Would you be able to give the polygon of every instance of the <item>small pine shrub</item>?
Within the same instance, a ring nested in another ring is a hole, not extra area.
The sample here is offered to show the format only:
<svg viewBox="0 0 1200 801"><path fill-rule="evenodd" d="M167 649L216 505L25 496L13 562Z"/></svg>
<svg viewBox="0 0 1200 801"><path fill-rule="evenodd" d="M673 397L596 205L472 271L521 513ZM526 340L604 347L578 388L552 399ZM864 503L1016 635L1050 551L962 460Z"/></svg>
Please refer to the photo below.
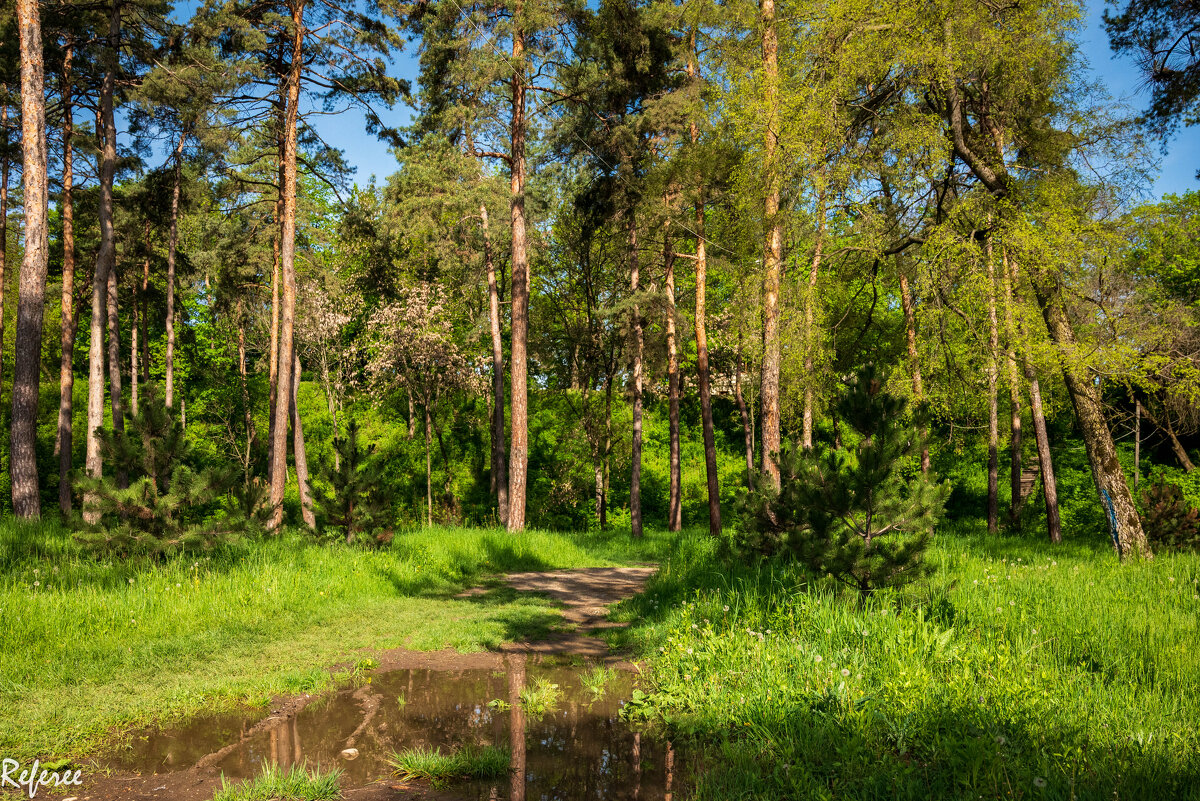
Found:
<svg viewBox="0 0 1200 801"><path fill-rule="evenodd" d="M905 583L927 573L923 557L950 490L948 485L937 483L930 475L904 469L922 449L919 428L907 413L905 399L885 392L882 380L869 365L850 381L837 404L838 417L861 437L855 447L804 450L787 446L779 456L780 488L760 475L754 491L744 494L741 503L746 530L734 544L739 550L769 556L790 556L807 564L812 570L832 577L858 591L863 600L878 588Z"/></svg>
<svg viewBox="0 0 1200 801"><path fill-rule="evenodd" d="M363 449L359 443L359 426L352 421L347 425L346 436L334 438L334 447L337 454L336 467L328 464L321 475L330 488L314 487L314 504L323 531L332 532L349 544L362 534L372 534L377 543L385 544L391 540L391 533L383 530L388 522L386 512L389 504L384 492L383 464L376 454L373 445Z"/></svg>
<svg viewBox="0 0 1200 801"><path fill-rule="evenodd" d="M94 525L78 521L80 542L89 549L124 556L139 554L164 555L174 552L207 550L235 539L253 528L253 520L224 499L232 487L231 474L191 466L190 452L181 426L151 387L137 414L128 419L125 432L97 430L105 474L97 478L83 476L75 481L77 490L84 496L85 507L100 514Z"/></svg>
<svg viewBox="0 0 1200 801"><path fill-rule="evenodd" d="M1189 503L1180 487L1168 481L1160 474L1147 487L1141 494L1142 522L1147 535L1153 545L1179 549L1196 549L1200 544L1200 511Z"/></svg>

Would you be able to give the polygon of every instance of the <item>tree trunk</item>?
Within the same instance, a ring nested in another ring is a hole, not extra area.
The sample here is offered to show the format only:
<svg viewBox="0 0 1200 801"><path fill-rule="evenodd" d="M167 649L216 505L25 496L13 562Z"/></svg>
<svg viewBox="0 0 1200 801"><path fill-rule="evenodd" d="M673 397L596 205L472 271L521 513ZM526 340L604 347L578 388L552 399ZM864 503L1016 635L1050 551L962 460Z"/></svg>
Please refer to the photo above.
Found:
<svg viewBox="0 0 1200 801"><path fill-rule="evenodd" d="M275 412L276 425L273 432L271 474L272 529L278 529L282 523L282 503L285 492L287 471L287 426L293 382L293 329L296 297L295 252L297 171L297 123L301 72L303 68L304 0L292 0L291 8L293 28L292 53L287 85L285 110L280 255L282 289Z"/></svg>
<svg viewBox="0 0 1200 801"><path fill-rule="evenodd" d="M3 346L5 330L5 296L7 257L7 237L8 193L11 163L8 155L9 137L8 105L5 101L7 94L7 85L0 85L0 134L3 138L0 154L0 400L3 396Z"/></svg>
<svg viewBox="0 0 1200 801"><path fill-rule="evenodd" d="M764 249L762 302L763 340L760 398L762 421L762 440L761 457L762 469L768 480L779 486L779 472L776 460L781 444L780 421L780 387L781 353L779 325L779 297L782 269L782 227L779 219L780 185L776 161L778 129L778 47L775 23L775 0L760 0L765 115L764 178L766 189L764 220L767 229Z"/></svg>
<svg viewBox="0 0 1200 801"><path fill-rule="evenodd" d="M1048 537L1052 543L1061 543L1062 539L1060 514L1058 504L1056 480L1043 408L1039 379L1026 358L1024 370L1029 386L1031 417L1033 424L1045 505Z"/></svg>
<svg viewBox="0 0 1200 801"><path fill-rule="evenodd" d="M529 268L526 239L525 194L526 96L524 55L525 39L524 0L517 0L513 16L512 61L516 66L512 78L512 99L510 172L512 255L510 390L511 398L511 435L509 453L508 530L514 532L523 530L526 522L526 492L528 461L528 410L527 355L529 288Z"/></svg>
<svg viewBox="0 0 1200 801"><path fill-rule="evenodd" d="M56 444L59 460L59 501L61 513L65 516L72 511L71 474L73 468L72 441L74 369L73 360L77 321L75 315L74 289L75 265L73 218L73 131L72 70L73 48L69 43L64 52L62 101L63 109L63 165L61 207L63 247L63 277L61 297L61 326L60 399ZM2 283L3 258L0 254L0 283ZM0 221L0 242L4 224ZM4 210L0 207L0 218L4 217ZM7 186L7 175L2 183Z"/></svg>
<svg viewBox="0 0 1200 801"><path fill-rule="evenodd" d="M915 310L908 277L904 269L899 268L899 279L902 309L905 322L906 350L911 372L914 399L918 404L924 401L923 381L916 340ZM927 442L922 447L920 466L923 473L928 473L930 466L930 456ZM923 428L921 439L925 440L927 433Z"/></svg>
<svg viewBox="0 0 1200 801"><path fill-rule="evenodd" d="M427 526L432 527L432 465L431 458L432 436L432 421L428 398L423 405L424 409L425 437L426 472L427 496Z"/></svg>
<svg viewBox="0 0 1200 801"><path fill-rule="evenodd" d="M112 426L115 434L124 434L124 413L122 379L120 360L120 338L118 310L118 277L115 264L109 270L107 283L108 363L110 397L112 416ZM126 488L128 484L128 475L119 468L116 477L118 488Z"/></svg>
<svg viewBox="0 0 1200 801"><path fill-rule="evenodd" d="M174 155L174 167L167 260L166 303L166 332L167 338L165 360L165 403L167 408L172 408L174 400L175 305L175 273L178 237L178 221L181 186L182 156L185 136L181 133Z"/></svg>
<svg viewBox="0 0 1200 801"><path fill-rule="evenodd" d="M1185 472L1190 472L1195 469L1193 464L1186 450L1178 438L1168 415L1166 418L1166 429L1174 453Z"/></svg>
<svg viewBox="0 0 1200 801"><path fill-rule="evenodd" d="M481 202L480 210L489 298L489 318L492 349L492 386L493 396L491 450L491 488L497 499L498 520L501 526L507 526L508 504L508 481L505 446L504 399L504 375L502 329L499 292L490 239L487 206Z"/></svg>
<svg viewBox="0 0 1200 801"><path fill-rule="evenodd" d="M514 801L526 801L526 781L528 769L526 758L526 718L521 697L526 681L526 654L518 653L505 656L509 668L508 679L508 696L510 711L510 740L511 762L509 800Z"/></svg>
<svg viewBox="0 0 1200 801"><path fill-rule="evenodd" d="M408 425L407 438L411 441L415 436L416 429L415 408L411 390L406 392L408 405Z"/></svg>
<svg viewBox="0 0 1200 801"><path fill-rule="evenodd" d="M988 388L988 452L987 475L988 486L987 509L987 532L995 534L998 530L998 448L999 444L998 423L998 367L999 337L997 312L995 270L993 246L989 236L986 245L986 280L985 293L988 316L989 334L986 372Z"/></svg>
<svg viewBox="0 0 1200 801"><path fill-rule="evenodd" d="M21 62L24 209L25 213L24 252L19 282L14 372L13 377L11 431L11 472L13 509L18 518L33 519L40 517L39 484L36 457L36 443L43 317L48 260L48 201L44 82L40 18L36 0L16 0Z"/></svg>
<svg viewBox="0 0 1200 801"><path fill-rule="evenodd" d="M239 380L243 405L247 455L245 467L246 472L245 479L249 483L249 464L253 445L257 437L250 402L248 387L248 378L243 300L239 297L237 304L237 329Z"/></svg>
<svg viewBox="0 0 1200 801"><path fill-rule="evenodd" d="M801 444L804 449L811 449L813 444L814 412L814 354L816 347L815 337L816 317L816 289L822 258L825 229L825 217L824 194L818 198L818 209L819 217L813 256L811 261L805 306L804 328L805 370L804 397Z"/></svg>
<svg viewBox="0 0 1200 801"><path fill-rule="evenodd" d="M1060 285L1034 282L1034 291L1044 316L1049 333L1057 348L1064 377L1082 432L1086 451L1102 506L1109 520L1115 550L1121 559L1132 557L1153 558L1131 493L1117 458L1115 446L1104 415L1098 389L1084 368L1075 362L1076 339L1063 306Z"/></svg>
<svg viewBox="0 0 1200 801"><path fill-rule="evenodd" d="M115 264L115 236L113 224L113 188L116 154L116 133L113 109L115 80L115 73L118 67L120 27L120 5L114 0L110 15L110 24L106 54L106 70L101 87L99 121L105 129L100 160L99 217L100 239L93 276L89 350L89 386L86 446L86 470L89 477L97 479L102 476L102 459L96 432L103 423L104 389L104 328L106 317L108 276ZM99 521L99 511L94 508L95 497L84 497L84 521L93 524Z"/></svg>
<svg viewBox="0 0 1200 801"><path fill-rule="evenodd" d="M669 454L669 484L668 531L675 532L682 530L680 429L680 386L679 359L676 338L676 308L675 303L674 250L669 231L669 220L664 232L665 285L666 293L666 332L668 363Z"/></svg>
<svg viewBox="0 0 1200 801"><path fill-rule="evenodd" d="M291 379L291 393L289 411L293 432L293 455L296 471L302 518L305 524L311 529L315 528L315 520L312 504L306 449L301 417L298 407L298 388L300 383L301 367L300 360L294 349L293 340Z"/></svg>
<svg viewBox="0 0 1200 801"><path fill-rule="evenodd" d="M632 306L631 335L633 340L631 350L632 411L630 508L632 537L643 536L643 526L641 504L641 482L643 439L643 358L644 338L639 305L636 300L639 289L639 261L637 249L637 232L634 212L632 208L626 210L628 228L631 293L635 299Z"/></svg>
<svg viewBox="0 0 1200 801"><path fill-rule="evenodd" d="M1009 526L1015 526L1018 521L1023 502L1021 490L1021 475L1023 471L1021 401L1020 379L1016 353L1016 327L1013 314L1013 296L1014 284L1013 265L1005 248L1002 252L1003 281L1006 348L1005 357L1008 370L1008 385L1010 400L1010 489Z"/></svg>
<svg viewBox="0 0 1200 801"><path fill-rule="evenodd" d="M606 377L605 398L605 431L602 457L603 469L603 484L599 516L601 529L607 529L607 521L610 469L610 459L612 448L612 396L614 380L611 369Z"/></svg>
<svg viewBox="0 0 1200 801"><path fill-rule="evenodd" d="M143 264L143 269L141 285L141 297L140 320L141 332L140 336L141 344L141 377L144 382L149 383L149 360L148 335L149 331L148 310L148 294L152 249L150 236L151 230L150 220L146 220L143 231L146 254Z"/></svg>
<svg viewBox="0 0 1200 801"><path fill-rule="evenodd" d="M738 407L742 422L744 438L745 460L747 473L747 483L750 490L754 489L753 477L754 473L754 437L748 408L741 389L742 361L741 347L740 342L735 365L735 399Z"/></svg>
<svg viewBox="0 0 1200 801"><path fill-rule="evenodd" d="M277 182L278 186L275 207L275 227L273 239L273 253L271 315L269 386L268 444L268 473L273 476L274 444L275 438L279 364L279 342L281 285L281 266L280 243L282 235L284 170L285 152L285 139L284 130L286 122L287 90L285 81L280 93L282 97L279 136L277 144L278 154Z"/></svg>

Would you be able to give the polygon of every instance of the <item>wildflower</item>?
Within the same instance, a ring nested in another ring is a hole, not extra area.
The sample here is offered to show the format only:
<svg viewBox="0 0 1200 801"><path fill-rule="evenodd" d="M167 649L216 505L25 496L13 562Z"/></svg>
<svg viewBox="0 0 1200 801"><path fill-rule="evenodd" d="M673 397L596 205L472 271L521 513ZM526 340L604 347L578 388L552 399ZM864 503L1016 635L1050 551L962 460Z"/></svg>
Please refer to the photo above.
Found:
<svg viewBox="0 0 1200 801"><path fill-rule="evenodd" d="M1003 735L999 735L995 737L995 741L998 745L1002 746L1006 744L1006 739Z"/></svg>
<svg viewBox="0 0 1200 801"><path fill-rule="evenodd" d="M1033 629L1032 632L1033 635L1035 635L1038 633L1037 630L1038 629Z"/></svg>
<svg viewBox="0 0 1200 801"><path fill-rule="evenodd" d="M34 587L39 587L40 585L40 581L35 581L33 584Z"/></svg>
<svg viewBox="0 0 1200 801"><path fill-rule="evenodd" d="M1015 601L1010 601L1010 606L1015 606Z"/></svg>
<svg viewBox="0 0 1200 801"><path fill-rule="evenodd" d="M860 673L855 677L859 680L861 680L863 677L861 673Z"/></svg>
<svg viewBox="0 0 1200 801"><path fill-rule="evenodd" d="M841 674L845 677L849 677L850 675L850 670L846 668L841 669Z"/></svg>
<svg viewBox="0 0 1200 801"><path fill-rule="evenodd" d="M176 583L175 586L176 588L180 588L181 586L181 584L180 583Z"/></svg>
<svg viewBox="0 0 1200 801"><path fill-rule="evenodd" d="M1034 777L1033 783L1036 787L1040 788L1044 788L1047 783L1045 779L1041 777Z"/></svg>
<svg viewBox="0 0 1200 801"><path fill-rule="evenodd" d="M979 583L977 579L973 581L973 584L977 585Z"/></svg>
<svg viewBox="0 0 1200 801"><path fill-rule="evenodd" d="M730 608L728 605L724 605L723 609L726 613L727 612L731 609Z"/></svg>
<svg viewBox="0 0 1200 801"><path fill-rule="evenodd" d="M134 579L129 577L128 582L131 585L135 584L134 583Z"/></svg>
<svg viewBox="0 0 1200 801"><path fill-rule="evenodd" d="M34 576L39 575L40 571L39 569L34 569Z"/></svg>
<svg viewBox="0 0 1200 801"><path fill-rule="evenodd" d="M1168 581L1173 583L1175 580L1176 579L1172 576L1170 577L1168 577Z"/></svg>
<svg viewBox="0 0 1200 801"><path fill-rule="evenodd" d="M823 657L819 655L815 655L815 662L819 663L823 661Z"/></svg>
<svg viewBox="0 0 1200 801"><path fill-rule="evenodd" d="M884 608L886 609L882 609L880 613L882 616L886 616L888 613L888 609Z"/></svg>
<svg viewBox="0 0 1200 801"><path fill-rule="evenodd" d="M1002 608L1001 607L997 607L996 610L997 613L1001 613L1002 612Z"/></svg>
<svg viewBox="0 0 1200 801"><path fill-rule="evenodd" d="M1051 566L1057 566L1057 562L1056 561L1052 561Z"/></svg>
<svg viewBox="0 0 1200 801"><path fill-rule="evenodd" d="M687 652L689 655L693 654L693 649L688 647Z"/></svg>

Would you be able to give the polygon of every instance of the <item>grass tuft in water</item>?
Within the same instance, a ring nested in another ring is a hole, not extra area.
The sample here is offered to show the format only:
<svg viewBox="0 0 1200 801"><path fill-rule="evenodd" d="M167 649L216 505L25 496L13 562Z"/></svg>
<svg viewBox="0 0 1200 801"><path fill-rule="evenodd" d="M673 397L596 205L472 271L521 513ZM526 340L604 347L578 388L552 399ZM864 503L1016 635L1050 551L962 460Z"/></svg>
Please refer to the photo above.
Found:
<svg viewBox="0 0 1200 801"><path fill-rule="evenodd" d="M606 694L607 686L616 676L616 672L613 668L605 666L596 666L580 675L581 684L594 700L599 700Z"/></svg>
<svg viewBox="0 0 1200 801"><path fill-rule="evenodd" d="M534 718L539 718L555 708L561 699L562 693L558 684L552 683L544 677L538 677L532 685L524 688L520 693L521 704L526 713Z"/></svg>
<svg viewBox="0 0 1200 801"><path fill-rule="evenodd" d="M454 780L469 779L492 779L501 777L509 771L510 753L495 746L479 746L468 744L456 751L444 754L438 748L428 749L420 747L395 753L389 761L398 776L404 779L427 779L436 787L441 787Z"/></svg>
<svg viewBox="0 0 1200 801"><path fill-rule="evenodd" d="M228 784L222 775L222 788L215 795L213 801L334 801L343 797L338 783L342 772L337 768L323 773L319 768L309 769L305 765L282 768L275 764L265 764L259 776L235 785Z"/></svg>

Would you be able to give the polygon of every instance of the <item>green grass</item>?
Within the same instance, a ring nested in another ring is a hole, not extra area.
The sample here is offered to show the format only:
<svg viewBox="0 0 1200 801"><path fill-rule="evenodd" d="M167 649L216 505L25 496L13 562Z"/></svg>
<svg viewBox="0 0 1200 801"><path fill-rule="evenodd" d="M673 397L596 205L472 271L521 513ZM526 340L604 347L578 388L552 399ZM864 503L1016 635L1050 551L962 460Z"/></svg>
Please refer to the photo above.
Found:
<svg viewBox="0 0 1200 801"><path fill-rule="evenodd" d="M617 676L614 668L598 665L580 675L580 680L583 687L594 699L598 700L604 696L607 686Z"/></svg>
<svg viewBox="0 0 1200 801"><path fill-rule="evenodd" d="M340 770L336 769L326 772L301 766L282 769L273 764L266 764L259 775L252 779L235 785L227 784L222 775L222 788L215 795L213 801L334 801L343 797L339 787Z"/></svg>
<svg viewBox="0 0 1200 801"><path fill-rule="evenodd" d="M1119 565L1105 541L1054 547L1036 540L981 536L974 522L964 521L941 531L930 556L940 569L931 581L871 599L864 608L823 579L811 579L796 568L726 564L705 539L685 539L644 595L625 603L618 613L636 624L618 637L646 658L649 702L637 706L681 738L692 738L704 768L695 792L698 799L772 798L907 799L1004 798L1069 799L1200 798L1200 630L1200 556L1161 554L1152 562Z"/></svg>
<svg viewBox="0 0 1200 801"><path fill-rule="evenodd" d="M520 693L521 706L528 715L534 718L540 718L556 707L562 698L562 692L558 684L552 683L546 677L538 677L533 683L523 688Z"/></svg>
<svg viewBox="0 0 1200 801"><path fill-rule="evenodd" d="M492 779L501 777L508 772L510 764L510 752L494 746L477 746L469 744L451 753L443 754L440 749L413 748L394 754L390 761L397 775L405 779L422 779L430 781L436 787L443 787L453 780L470 779Z"/></svg>
<svg viewBox="0 0 1200 801"><path fill-rule="evenodd" d="M548 633L562 618L547 601L513 593L488 593L478 598L455 599L454 594L492 572L612 565L628 550L627 559L651 559L666 541L659 536L631 546L627 533L577 536L531 531L516 535L494 530L431 529L399 535L391 548L378 551L316 544L296 533L199 557L180 557L157 563L90 559L79 553L68 532L51 523L24 525L10 520L0 522L0 700L0 752L16 757L80 756L94 751L114 730L240 704L263 705L275 694L319 691L353 676L332 674L327 667L339 663L367 667L365 650L402 646L424 650L447 647L475 651Z"/></svg>

